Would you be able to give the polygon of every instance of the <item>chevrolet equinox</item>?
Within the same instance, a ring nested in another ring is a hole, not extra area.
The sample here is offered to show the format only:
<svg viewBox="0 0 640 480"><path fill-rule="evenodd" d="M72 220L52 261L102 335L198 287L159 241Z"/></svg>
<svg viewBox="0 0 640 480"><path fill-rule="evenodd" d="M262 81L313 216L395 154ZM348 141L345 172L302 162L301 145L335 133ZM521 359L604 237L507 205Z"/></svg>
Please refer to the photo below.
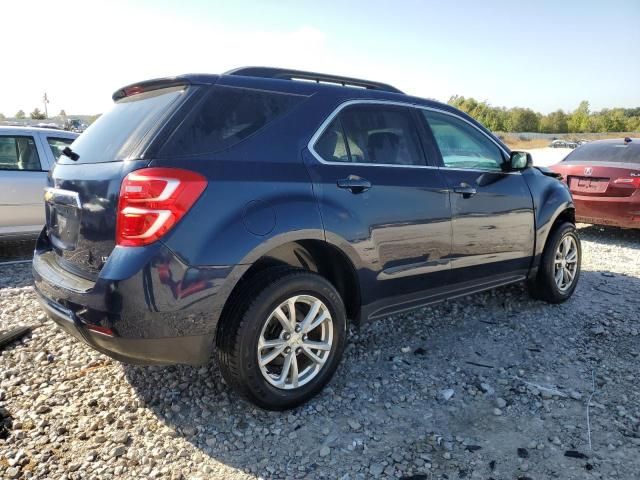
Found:
<svg viewBox="0 0 640 480"><path fill-rule="evenodd" d="M38 238L33 263L35 286L44 309L61 328L101 352L124 362L144 364L203 364L216 352L224 379L236 392L265 409L286 409L305 402L321 390L335 372L344 349L348 322L358 324L443 300L525 280L535 297L554 303L568 300L576 287L580 272L581 253L571 193L552 171L533 167L529 153L514 152L475 120L449 105L410 96L389 85L347 77L263 67L246 67L218 75L190 75L146 81L124 87L113 94L114 105L64 151L49 175L45 196L46 225Z"/></svg>

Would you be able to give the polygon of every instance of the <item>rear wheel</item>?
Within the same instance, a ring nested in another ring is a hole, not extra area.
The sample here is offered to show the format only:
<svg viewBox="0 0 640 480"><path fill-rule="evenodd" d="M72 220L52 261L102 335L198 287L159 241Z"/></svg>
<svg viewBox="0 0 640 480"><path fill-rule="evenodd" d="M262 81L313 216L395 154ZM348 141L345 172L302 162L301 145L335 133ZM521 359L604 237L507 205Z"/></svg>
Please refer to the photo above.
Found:
<svg viewBox="0 0 640 480"><path fill-rule="evenodd" d="M291 408L305 402L317 394L330 379L338 366L344 347L346 336L345 309L341 298L331 283L318 274L304 271L279 268L256 275L235 299L236 304L221 321L225 322L219 333L217 350L223 377L232 388L252 402L266 409L279 410Z"/></svg>
<svg viewBox="0 0 640 480"><path fill-rule="evenodd" d="M530 285L530 291L533 296L547 301L551 303L560 303L566 301L573 293L579 280L581 264L581 244L574 225L565 221L552 231L543 252L540 266L536 277Z"/></svg>

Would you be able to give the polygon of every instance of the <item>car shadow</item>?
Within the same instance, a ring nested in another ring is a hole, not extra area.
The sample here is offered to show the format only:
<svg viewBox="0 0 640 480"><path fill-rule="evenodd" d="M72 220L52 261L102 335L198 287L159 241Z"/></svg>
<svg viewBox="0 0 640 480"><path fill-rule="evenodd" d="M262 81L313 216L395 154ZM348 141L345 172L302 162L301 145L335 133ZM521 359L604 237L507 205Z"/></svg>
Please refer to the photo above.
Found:
<svg viewBox="0 0 640 480"><path fill-rule="evenodd" d="M640 249L640 229L626 229L617 227L593 225L582 224L578 224L578 232L582 240L595 242L603 244L616 245L627 248Z"/></svg>
<svg viewBox="0 0 640 480"><path fill-rule="evenodd" d="M35 245L35 239L30 239L26 240L0 240L0 262L13 261L27 260L32 258Z"/></svg>
<svg viewBox="0 0 640 480"><path fill-rule="evenodd" d="M592 363L596 350L606 348L607 342L618 342L612 350L622 357L632 350L638 336L600 334L593 328L612 303L622 304L629 298L640 298L640 279L605 271L582 271L580 283L572 299L558 306L531 299L522 285L509 286L376 321L350 333L350 341L341 364L331 383L314 399L302 406L287 412L268 412L238 398L224 383L214 360L204 367L154 367L124 366L125 375L140 399L160 421L211 459L248 473L279 477L318 475L333 477L350 472L368 474L372 462L395 463L392 458L427 458L446 472L453 466L442 458L442 446L429 441L429 434L451 439L458 435L478 445L478 455L500 455L513 446L505 443L552 435L551 426L518 414L518 408L498 418L491 413L495 405L491 397L467 393L483 381L495 387L508 403L519 401L507 390L519 388L515 379L526 371L530 380L556 378L565 388L588 392L591 380L580 371L570 369L568 356ZM583 405L567 406L564 414L583 422ZM417 464L395 472L404 475L428 473ZM447 387L456 390L452 400L444 401L440 393ZM632 310L622 310L625 325L632 325ZM601 234L595 227L586 232L593 238ZM515 438L504 440L507 433Z"/></svg>

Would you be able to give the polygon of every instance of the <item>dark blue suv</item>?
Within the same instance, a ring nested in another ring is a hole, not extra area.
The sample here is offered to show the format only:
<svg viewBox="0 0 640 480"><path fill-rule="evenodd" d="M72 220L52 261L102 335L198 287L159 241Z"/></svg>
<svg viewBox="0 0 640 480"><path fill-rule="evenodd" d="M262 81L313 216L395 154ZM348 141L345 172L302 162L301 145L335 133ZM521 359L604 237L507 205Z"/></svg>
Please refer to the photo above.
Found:
<svg viewBox="0 0 640 480"><path fill-rule="evenodd" d="M64 330L102 352L124 362L148 364L205 364L215 350L226 382L251 401L269 410L289 408L310 399L328 382L341 359L349 321L356 324L439 301L525 280L537 297L556 303L569 299L578 282L581 250L574 224L574 206L569 191L551 171L532 167L529 154L510 151L501 141L467 115L447 105L406 95L390 85L350 78L282 69L249 67L217 75L192 75L147 81L121 88L113 95L114 105L66 150L49 176L45 197L47 223L38 240L33 265L36 288L45 310Z"/></svg>

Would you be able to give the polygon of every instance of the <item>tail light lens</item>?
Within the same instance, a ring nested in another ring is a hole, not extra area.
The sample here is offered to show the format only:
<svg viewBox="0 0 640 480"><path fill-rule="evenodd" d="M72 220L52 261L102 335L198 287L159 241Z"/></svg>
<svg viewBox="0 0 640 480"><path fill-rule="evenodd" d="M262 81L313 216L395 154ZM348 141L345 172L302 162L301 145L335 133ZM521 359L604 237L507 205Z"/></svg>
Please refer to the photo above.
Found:
<svg viewBox="0 0 640 480"><path fill-rule="evenodd" d="M640 177L634 177L630 178L620 178L616 179L613 183L617 185L628 185L631 187L636 188L640 188Z"/></svg>
<svg viewBox="0 0 640 480"><path fill-rule="evenodd" d="M192 206L206 188L207 182L203 176L188 170L169 168L146 168L132 172L125 177L121 185L116 226L116 244L123 246L143 246L154 242L164 236L185 214Z"/></svg>

